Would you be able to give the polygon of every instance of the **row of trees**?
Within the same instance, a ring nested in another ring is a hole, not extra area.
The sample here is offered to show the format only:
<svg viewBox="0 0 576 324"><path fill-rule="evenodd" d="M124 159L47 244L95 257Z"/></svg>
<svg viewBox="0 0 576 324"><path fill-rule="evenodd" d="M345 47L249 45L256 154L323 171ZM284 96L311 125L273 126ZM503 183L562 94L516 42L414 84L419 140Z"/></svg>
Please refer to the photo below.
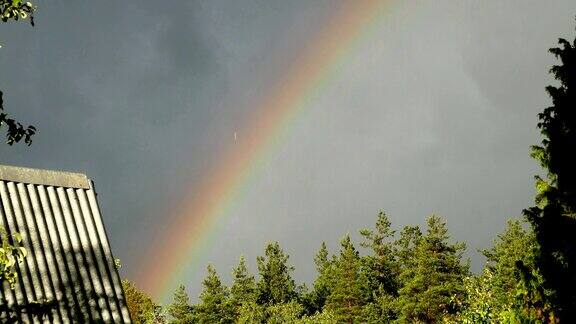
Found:
<svg viewBox="0 0 576 324"><path fill-rule="evenodd" d="M406 226L398 233L392 228L386 213L380 212L374 229L365 229L360 232L363 240L356 245L347 234L341 241L338 253L331 255L323 242L315 258L317 275L310 288L305 285L297 285L292 276L294 268L278 242L267 244L263 255L257 258L258 277L249 272L245 258L240 256L239 264L232 272L233 283L228 287L223 284L214 267L209 264L198 303L192 305L183 285L174 292L174 302L163 309L154 303L151 298L136 289L132 283L124 281L125 291L133 318L137 322L204 323L343 323L363 322L378 323L397 321L402 322L466 322L470 323L504 321L551 320L549 306L542 302L541 297L521 280L522 274L517 265L518 261L533 271L538 248L534 235L518 220L510 221L505 232L500 235L491 249L482 251L489 261L480 275L472 275L469 270L469 262L463 259L464 243L450 241L445 222L439 217L434 215L428 218L426 232L416 226Z"/></svg>

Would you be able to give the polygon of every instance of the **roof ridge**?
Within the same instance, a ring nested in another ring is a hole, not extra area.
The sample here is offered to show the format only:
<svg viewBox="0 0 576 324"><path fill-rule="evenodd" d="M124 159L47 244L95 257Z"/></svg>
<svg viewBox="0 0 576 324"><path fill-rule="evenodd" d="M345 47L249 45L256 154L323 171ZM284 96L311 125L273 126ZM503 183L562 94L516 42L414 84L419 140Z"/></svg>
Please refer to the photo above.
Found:
<svg viewBox="0 0 576 324"><path fill-rule="evenodd" d="M7 181L50 186L73 188L90 189L91 187L91 181L84 173L39 169L24 167L4 165L0 165L0 181Z"/></svg>

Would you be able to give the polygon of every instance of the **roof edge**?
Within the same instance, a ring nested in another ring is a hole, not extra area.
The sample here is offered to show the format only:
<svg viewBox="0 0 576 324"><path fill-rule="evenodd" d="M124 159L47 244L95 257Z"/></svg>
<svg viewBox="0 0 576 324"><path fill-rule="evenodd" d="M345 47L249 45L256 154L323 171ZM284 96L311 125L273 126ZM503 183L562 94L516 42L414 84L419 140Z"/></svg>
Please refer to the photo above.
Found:
<svg viewBox="0 0 576 324"><path fill-rule="evenodd" d="M91 189L91 182L85 174L50 170L37 169L4 165L0 165L0 180L5 181L17 182L30 184L45 185L50 186L72 188Z"/></svg>

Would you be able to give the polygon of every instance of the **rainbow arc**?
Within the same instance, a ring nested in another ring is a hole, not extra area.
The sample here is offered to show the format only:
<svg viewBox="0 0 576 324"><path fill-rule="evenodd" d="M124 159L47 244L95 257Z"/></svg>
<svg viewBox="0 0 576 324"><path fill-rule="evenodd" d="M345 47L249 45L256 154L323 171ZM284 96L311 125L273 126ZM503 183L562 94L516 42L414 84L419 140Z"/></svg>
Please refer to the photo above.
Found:
<svg viewBox="0 0 576 324"><path fill-rule="evenodd" d="M199 257L200 249L209 236L213 236L215 224L227 216L241 197L240 193L242 189L250 184L259 167L281 143L281 136L306 108L309 98L320 93L327 83L337 75L340 68L352 54L360 41L370 34L371 28L390 6L390 1L378 0L355 0L345 2L316 36L309 40L309 45L299 57L295 65L285 72L276 89L260 99L254 119L242 134L241 138L233 143L202 183L196 184L189 188L189 201L175 211L176 216L168 231L160 234L159 242L149 254L141 268L145 270L136 280L139 285L159 300L166 300L179 282L184 282L187 272L192 270L190 265Z"/></svg>

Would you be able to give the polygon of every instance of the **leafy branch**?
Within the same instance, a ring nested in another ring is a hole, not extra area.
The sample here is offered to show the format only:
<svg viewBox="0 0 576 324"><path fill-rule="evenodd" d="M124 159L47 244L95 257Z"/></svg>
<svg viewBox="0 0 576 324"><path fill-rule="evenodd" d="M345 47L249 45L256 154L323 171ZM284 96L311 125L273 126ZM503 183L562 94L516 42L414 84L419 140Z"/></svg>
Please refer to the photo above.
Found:
<svg viewBox="0 0 576 324"><path fill-rule="evenodd" d="M36 132L36 128L31 125L24 127L23 125L12 118L4 111L3 102L3 94L0 90L0 130L5 124L7 128L6 137L6 142L9 146L19 142L22 140L29 146L32 142L32 137ZM3 22L23 20L28 19L33 27L34 25L34 13L36 8L31 2L24 2L21 0L0 0L0 20Z"/></svg>
<svg viewBox="0 0 576 324"><path fill-rule="evenodd" d="M15 266L19 263L23 261L27 254L27 252L25 248L21 246L22 242L22 237L18 232L9 236L5 228L0 226L0 279L6 279L13 290L17 277ZM11 240L14 243L10 243Z"/></svg>
<svg viewBox="0 0 576 324"><path fill-rule="evenodd" d="M32 3L28 2L24 2L21 0L0 0L0 19L4 22L11 20L19 21L17 20L22 19L29 19L32 26L34 26L34 19L33 14L36 8Z"/></svg>

